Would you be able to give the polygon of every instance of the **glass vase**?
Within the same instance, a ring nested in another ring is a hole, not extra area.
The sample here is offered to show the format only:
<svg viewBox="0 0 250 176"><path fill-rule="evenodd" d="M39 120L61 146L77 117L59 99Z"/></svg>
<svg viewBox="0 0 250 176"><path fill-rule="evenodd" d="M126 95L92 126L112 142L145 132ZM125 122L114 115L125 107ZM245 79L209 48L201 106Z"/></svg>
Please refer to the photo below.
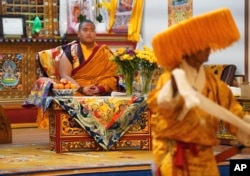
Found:
<svg viewBox="0 0 250 176"><path fill-rule="evenodd" d="M132 72L133 73L129 73L123 74L123 79L124 79L126 94L127 96L131 96L133 92L133 85L134 77L134 73Z"/></svg>
<svg viewBox="0 0 250 176"><path fill-rule="evenodd" d="M151 82L154 71L153 69L141 69L140 71L139 69L140 83L140 89L141 95L145 95L148 94L148 93L151 89Z"/></svg>

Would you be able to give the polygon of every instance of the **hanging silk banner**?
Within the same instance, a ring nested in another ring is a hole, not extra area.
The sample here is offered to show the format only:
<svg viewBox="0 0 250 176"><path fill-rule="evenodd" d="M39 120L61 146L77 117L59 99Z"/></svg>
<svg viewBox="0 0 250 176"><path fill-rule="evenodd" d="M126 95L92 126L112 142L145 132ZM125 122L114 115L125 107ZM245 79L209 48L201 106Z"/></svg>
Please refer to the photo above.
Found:
<svg viewBox="0 0 250 176"><path fill-rule="evenodd" d="M112 32L119 33L127 33L128 31L128 24L132 13L133 3L134 0L118 0L114 23L112 27Z"/></svg>
<svg viewBox="0 0 250 176"><path fill-rule="evenodd" d="M193 13L193 8L192 1L194 0L168 0L168 26L170 26L181 21L189 18L192 17Z"/></svg>

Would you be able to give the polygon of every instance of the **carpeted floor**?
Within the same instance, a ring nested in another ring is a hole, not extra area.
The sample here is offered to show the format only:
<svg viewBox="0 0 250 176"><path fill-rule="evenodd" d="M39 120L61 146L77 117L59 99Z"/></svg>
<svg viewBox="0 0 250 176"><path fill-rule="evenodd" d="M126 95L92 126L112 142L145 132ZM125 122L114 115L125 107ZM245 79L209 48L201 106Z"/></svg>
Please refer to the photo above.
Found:
<svg viewBox="0 0 250 176"><path fill-rule="evenodd" d="M49 150L49 137L48 130L33 128L14 128L12 131L12 143L8 144L0 144L0 175L51 175L86 175L90 176L99 175L105 176L107 173L108 176L117 175L122 176L128 174L138 176L142 175L145 176L150 176L151 174L152 153L148 151L129 151L89 152L71 152L59 154Z"/></svg>
<svg viewBox="0 0 250 176"><path fill-rule="evenodd" d="M151 176L151 165L153 162L153 158L152 151L142 151L138 150L132 151L113 151L101 152L97 151L85 152L70 152L59 154L49 150L49 145L48 130L43 130L35 128L22 128L18 129L12 129L13 142L10 144L0 144L0 175L71 175L94 176L147 176ZM229 162L219 163L219 168L222 176L229 176ZM232 159L237 159L250 158L250 148L245 148L242 154L235 155ZM215 155L231 146L221 146L214 147Z"/></svg>
<svg viewBox="0 0 250 176"><path fill-rule="evenodd" d="M84 173L89 172L97 172L99 168L102 172L104 168L114 170L120 170L120 171L124 168L133 170L134 167L138 168L142 167L145 171L146 165L149 169L152 162L152 153L143 151L120 151L98 152L72 152L60 154L50 151L47 145L17 145L10 147L4 146L0 148L0 174L10 174L40 172L45 172L63 170L84 170Z"/></svg>

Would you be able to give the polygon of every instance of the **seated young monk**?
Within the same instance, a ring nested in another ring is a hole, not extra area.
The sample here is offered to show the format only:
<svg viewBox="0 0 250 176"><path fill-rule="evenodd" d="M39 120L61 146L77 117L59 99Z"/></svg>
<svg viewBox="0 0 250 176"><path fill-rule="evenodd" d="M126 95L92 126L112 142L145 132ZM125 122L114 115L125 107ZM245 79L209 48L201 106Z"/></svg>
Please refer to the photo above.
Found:
<svg viewBox="0 0 250 176"><path fill-rule="evenodd" d="M79 24L79 29L78 33L79 41L69 44L62 46L63 53L60 59L59 66L59 70L60 78L64 81L69 81L77 85L77 95L85 95L89 96L98 95L105 95L117 89L117 79L115 75L117 68L116 64L108 59L112 56L111 50L105 45L98 45L95 41L96 34L95 30L95 26L93 22L89 20L87 20Z"/></svg>
<svg viewBox="0 0 250 176"><path fill-rule="evenodd" d="M157 58L158 64L167 69L159 78L156 88L149 93L147 101L152 114L151 122L152 126L153 152L154 155L156 175L167 176L218 176L219 172L216 158L212 147L220 144L216 134L219 127L219 118L224 121L225 126L231 134L236 136L238 140L246 146L250 147L250 116L244 112L241 105L239 104L226 84L212 73L204 69L203 63L207 62L212 51L223 49L235 42L241 37L229 10L223 8L183 21L156 35L153 39L152 44Z"/></svg>
<svg viewBox="0 0 250 176"><path fill-rule="evenodd" d="M42 68L43 68L42 73L48 77L43 77L37 80L33 89L23 105L26 106L34 105L39 107L41 105L41 101L35 101L38 99L42 100L46 96L49 89L52 83L69 83L74 84L77 90L74 96L98 96L109 95L113 91L117 90L118 81L116 75L117 65L109 59L112 55L112 51L105 45L98 45L95 41L96 37L95 26L93 22L89 20L87 20L79 24L79 28L78 35L79 41L74 41L70 43L60 46L55 49L48 50L48 52L42 51L39 56L39 62ZM38 108L37 124L41 128L48 128L48 115L47 110L44 114L42 108ZM56 58L48 57L56 55ZM43 91L41 94L36 90ZM53 65L50 63L55 63L55 59L57 63ZM57 79L55 80L50 78L52 77ZM58 75L60 76L53 76Z"/></svg>

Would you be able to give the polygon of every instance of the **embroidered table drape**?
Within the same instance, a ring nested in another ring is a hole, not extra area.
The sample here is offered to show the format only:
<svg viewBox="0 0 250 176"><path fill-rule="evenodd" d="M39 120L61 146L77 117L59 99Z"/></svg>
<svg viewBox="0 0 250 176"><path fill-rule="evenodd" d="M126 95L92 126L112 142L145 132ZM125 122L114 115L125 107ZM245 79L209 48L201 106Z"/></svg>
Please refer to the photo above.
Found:
<svg viewBox="0 0 250 176"><path fill-rule="evenodd" d="M60 105L68 114L76 120L79 124L103 149L108 150L122 137L133 124L145 111L147 107L145 97L47 97L43 103L43 107L45 111L49 107L51 102L53 101Z"/></svg>

